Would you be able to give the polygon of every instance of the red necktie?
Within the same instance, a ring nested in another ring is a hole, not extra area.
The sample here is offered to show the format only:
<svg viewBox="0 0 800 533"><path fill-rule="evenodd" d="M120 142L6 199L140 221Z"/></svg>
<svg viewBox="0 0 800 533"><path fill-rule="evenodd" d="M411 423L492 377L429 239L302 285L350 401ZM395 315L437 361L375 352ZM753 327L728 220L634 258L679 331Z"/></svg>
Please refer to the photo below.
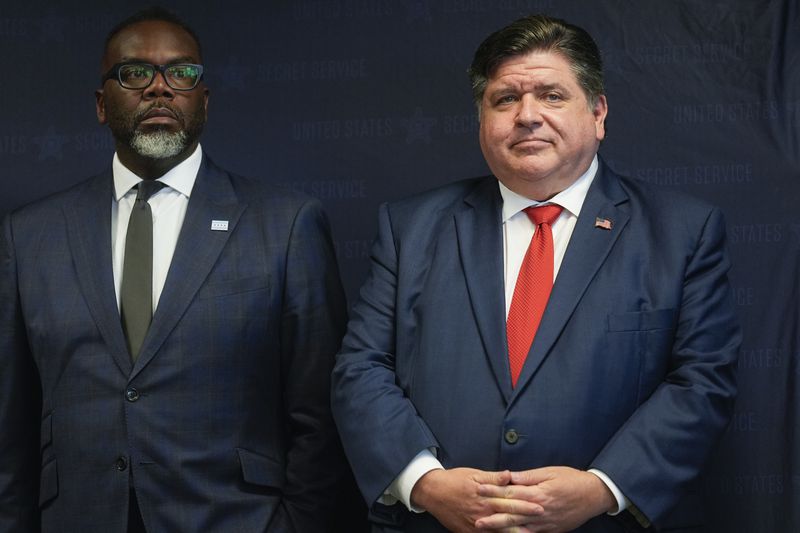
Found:
<svg viewBox="0 0 800 533"><path fill-rule="evenodd" d="M545 309L553 285L554 255L551 225L561 213L563 207L556 205L547 205L536 207L530 207L524 210L536 228L519 272L507 320L507 339L512 382L515 387Z"/></svg>

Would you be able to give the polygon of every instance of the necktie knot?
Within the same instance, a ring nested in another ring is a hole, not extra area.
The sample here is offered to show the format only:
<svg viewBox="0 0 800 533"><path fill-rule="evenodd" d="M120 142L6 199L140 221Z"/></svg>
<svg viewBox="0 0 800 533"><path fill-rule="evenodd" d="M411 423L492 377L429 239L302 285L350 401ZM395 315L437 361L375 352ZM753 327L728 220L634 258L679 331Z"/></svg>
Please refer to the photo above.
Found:
<svg viewBox="0 0 800 533"><path fill-rule="evenodd" d="M155 180L143 180L135 187L137 190L136 202L142 201L144 202L148 201L151 196L161 189L165 187L165 183Z"/></svg>
<svg viewBox="0 0 800 533"><path fill-rule="evenodd" d="M538 226L542 224L552 225L562 212L563 208L559 205L549 204L550 205L536 206L532 206L525 209L527 215L534 225Z"/></svg>

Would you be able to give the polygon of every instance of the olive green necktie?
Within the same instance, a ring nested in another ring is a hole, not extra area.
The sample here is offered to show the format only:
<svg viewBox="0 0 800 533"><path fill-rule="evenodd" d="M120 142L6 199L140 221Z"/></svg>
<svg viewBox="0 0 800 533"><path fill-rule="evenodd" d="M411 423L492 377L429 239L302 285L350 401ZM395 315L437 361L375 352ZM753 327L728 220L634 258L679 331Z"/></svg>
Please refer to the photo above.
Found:
<svg viewBox="0 0 800 533"><path fill-rule="evenodd" d="M144 180L137 185L137 195L130 216L126 239L121 288L120 299L121 318L129 351L134 362L138 356L152 318L153 230L152 212L148 200L154 193L166 185L154 180Z"/></svg>

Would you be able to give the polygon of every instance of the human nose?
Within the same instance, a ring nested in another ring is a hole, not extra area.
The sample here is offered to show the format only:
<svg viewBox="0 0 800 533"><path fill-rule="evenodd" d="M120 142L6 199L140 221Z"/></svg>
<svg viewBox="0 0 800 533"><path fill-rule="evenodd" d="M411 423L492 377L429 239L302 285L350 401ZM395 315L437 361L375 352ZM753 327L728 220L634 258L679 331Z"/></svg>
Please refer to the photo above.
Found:
<svg viewBox="0 0 800 533"><path fill-rule="evenodd" d="M542 122L542 118L540 110L539 103L532 94L524 94L519 102L518 112L516 118L517 123L523 127L530 128Z"/></svg>
<svg viewBox="0 0 800 533"><path fill-rule="evenodd" d="M144 98L171 98L175 95L173 89L167 84L164 72L156 70L150 84L144 89Z"/></svg>

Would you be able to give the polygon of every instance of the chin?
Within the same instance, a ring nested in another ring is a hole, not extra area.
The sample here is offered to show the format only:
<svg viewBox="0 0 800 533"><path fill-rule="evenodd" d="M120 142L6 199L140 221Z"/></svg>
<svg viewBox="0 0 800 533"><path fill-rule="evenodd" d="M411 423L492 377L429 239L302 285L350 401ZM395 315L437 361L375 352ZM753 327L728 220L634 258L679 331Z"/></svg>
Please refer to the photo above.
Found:
<svg viewBox="0 0 800 533"><path fill-rule="evenodd" d="M185 151L189 144L186 132L182 130L174 132L164 129L154 131L144 132L137 131L131 140L130 145L133 150L138 154L143 157L151 159L167 159L176 156Z"/></svg>
<svg viewBox="0 0 800 533"><path fill-rule="evenodd" d="M534 167L526 166L528 167L522 167L515 170L514 175L520 180L533 183L538 182L546 179L552 175L554 169L550 168Z"/></svg>

